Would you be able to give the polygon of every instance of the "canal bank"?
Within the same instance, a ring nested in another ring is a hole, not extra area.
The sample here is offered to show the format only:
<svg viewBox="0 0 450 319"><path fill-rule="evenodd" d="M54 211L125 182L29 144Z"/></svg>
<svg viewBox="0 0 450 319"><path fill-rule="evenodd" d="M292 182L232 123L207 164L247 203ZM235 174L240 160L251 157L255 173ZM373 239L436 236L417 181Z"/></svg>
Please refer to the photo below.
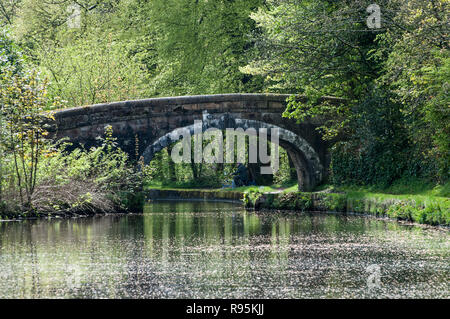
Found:
<svg viewBox="0 0 450 319"><path fill-rule="evenodd" d="M99 216L112 215L121 215L142 213L145 202L145 194L141 191L135 192L127 191L123 191L113 195L113 194L105 192L92 194L88 192L75 201L70 197L59 200L57 203L48 202L40 203L34 207L22 208L18 207L13 210L5 211L0 210L0 221L31 220L43 218L75 218Z"/></svg>
<svg viewBox="0 0 450 319"><path fill-rule="evenodd" d="M247 190L241 189L234 190L225 189L149 189L137 195L127 194L121 202L122 204L108 210L97 209L94 205L79 207L72 207L64 209L63 207L52 207L52 211L33 211L20 213L0 214L0 220L18 220L44 218L67 218L86 217L98 215L116 215L142 212L144 202L159 200L176 201L216 201L243 204L246 209L259 211L266 210L315 211L363 214L391 218L395 220L405 221L436 226L450 226L450 199L445 197L429 198L417 196L403 197L399 195L373 194L362 192L341 192L330 190L315 192L301 192L289 190L281 190L269 191L265 188L253 187Z"/></svg>
<svg viewBox="0 0 450 319"><path fill-rule="evenodd" d="M310 211L330 211L346 213L355 213L368 214L380 217L386 217L423 224L449 226L450 224L450 199L443 199L439 201L432 201L413 199L402 199L401 197L389 196L377 196L360 193L352 193L342 192L338 193L324 192L309 193L301 192L271 193L250 192L245 194L243 199L245 206L256 210L267 209L276 209Z"/></svg>
<svg viewBox="0 0 450 319"><path fill-rule="evenodd" d="M437 200L423 199L418 196L410 198L402 198L402 196L369 194L361 192L336 192L331 190L316 192L302 192L288 191L266 192L253 188L247 191L213 190L189 189L151 189L146 192L146 200L162 199L169 200L205 200L239 202L243 203L247 209L262 210L322 211L329 211L341 213L352 213L367 214L379 217L388 217L396 220L413 222L422 224L448 226L450 225L450 199L444 197Z"/></svg>

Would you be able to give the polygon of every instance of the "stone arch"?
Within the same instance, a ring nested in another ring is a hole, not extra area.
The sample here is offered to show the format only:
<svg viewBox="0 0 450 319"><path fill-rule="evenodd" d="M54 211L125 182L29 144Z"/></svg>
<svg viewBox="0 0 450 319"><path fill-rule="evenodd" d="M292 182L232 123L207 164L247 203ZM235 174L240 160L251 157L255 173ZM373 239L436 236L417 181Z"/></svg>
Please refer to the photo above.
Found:
<svg viewBox="0 0 450 319"><path fill-rule="evenodd" d="M254 120L238 118L230 114L214 115L210 115L205 112L203 115L202 128L202 133L210 128L216 128L222 130L229 128L241 128L245 130L251 128L258 130L262 128L266 128L270 134L270 129L275 128L279 130L279 143L289 154L293 162L297 172L299 190L307 191L311 190L322 181L324 174L324 169L319 156L312 146L302 137L291 131L280 127L276 125ZM180 140L183 136L183 132L188 132L193 136L195 129L195 124L178 128L160 137L143 151L144 164L149 164L155 154L171 144Z"/></svg>

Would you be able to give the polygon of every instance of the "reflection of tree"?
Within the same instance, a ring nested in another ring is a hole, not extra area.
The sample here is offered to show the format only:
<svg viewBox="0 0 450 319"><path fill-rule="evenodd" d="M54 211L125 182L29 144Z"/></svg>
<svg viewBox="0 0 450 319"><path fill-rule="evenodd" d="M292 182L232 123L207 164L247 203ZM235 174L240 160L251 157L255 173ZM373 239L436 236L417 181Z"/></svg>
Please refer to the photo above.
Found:
<svg viewBox="0 0 450 319"><path fill-rule="evenodd" d="M270 248L268 259L268 267L266 276L269 278L274 277L272 280L278 286L284 286L289 285L289 279L286 272L289 266L290 233L292 225L292 219L280 217L270 219L271 225Z"/></svg>
<svg viewBox="0 0 450 319"><path fill-rule="evenodd" d="M0 223L0 297L88 297L143 298L250 297L341 297L358 292L353 285L359 285L360 276L357 260L369 258L389 267L389 261L399 262L402 267L394 270L396 274L406 269L404 276L396 276L397 282L406 283L419 275L440 287L448 274L445 262L448 249L445 239L427 232L398 226L386 227L389 222L321 214L256 214L215 203L167 203L147 207L144 215L118 216L72 220L38 221L27 221L20 223ZM421 259L438 271L411 269L403 265L431 255L433 260ZM369 245L361 250L361 245Z"/></svg>

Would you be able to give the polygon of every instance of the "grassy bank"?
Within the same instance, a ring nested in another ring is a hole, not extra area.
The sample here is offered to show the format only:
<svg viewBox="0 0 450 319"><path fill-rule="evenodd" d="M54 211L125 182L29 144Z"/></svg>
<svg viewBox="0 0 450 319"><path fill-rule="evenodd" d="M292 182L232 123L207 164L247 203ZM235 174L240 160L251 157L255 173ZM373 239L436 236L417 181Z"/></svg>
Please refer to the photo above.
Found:
<svg viewBox="0 0 450 319"><path fill-rule="evenodd" d="M307 211L312 210L361 213L431 225L450 225L450 183L437 186L422 180L410 180L400 180L386 188L374 186L367 187L345 186L336 187L329 185L323 185L314 192L297 192L297 184L261 186L250 186L234 188L214 189L192 189L184 188L179 185L165 185L157 184L147 185L145 189L150 189L182 191L186 199L191 191L195 194L199 192L210 192L219 198L226 192L242 193L243 201L247 208L264 209L281 209Z"/></svg>
<svg viewBox="0 0 450 319"><path fill-rule="evenodd" d="M433 187L425 183L413 182L402 184L398 183L384 189L373 187L323 187L322 191L309 193L292 191L284 191L280 193L270 194L251 190L244 195L244 202L247 207L272 209L307 210L323 210L330 211L363 213L426 224L435 225L450 225L450 211L449 184Z"/></svg>

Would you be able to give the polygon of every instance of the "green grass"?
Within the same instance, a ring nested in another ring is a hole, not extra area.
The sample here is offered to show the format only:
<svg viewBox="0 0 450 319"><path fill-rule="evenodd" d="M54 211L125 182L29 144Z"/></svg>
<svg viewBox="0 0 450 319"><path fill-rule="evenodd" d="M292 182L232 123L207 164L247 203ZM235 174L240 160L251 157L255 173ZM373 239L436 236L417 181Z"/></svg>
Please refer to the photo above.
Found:
<svg viewBox="0 0 450 319"><path fill-rule="evenodd" d="M268 193L271 192L290 192L297 191L298 187L297 183L291 182L292 183L281 184L283 185L277 184L275 184L267 186L246 186L234 188L226 188L222 190L229 191L237 191L245 193L246 192L256 191Z"/></svg>
<svg viewBox="0 0 450 319"><path fill-rule="evenodd" d="M201 190L214 190L218 188L215 188L196 185L193 183L187 182L183 183L177 182L164 182L164 183L160 181L151 181L153 182L148 182L144 185L144 189L147 190L151 189L168 190L186 190L190 189Z"/></svg>
<svg viewBox="0 0 450 319"><path fill-rule="evenodd" d="M419 195L423 196L444 197L450 198L450 182L448 182L443 185L436 185L430 182L418 179L410 178L406 179L400 179L396 181L388 187L383 187L375 185L371 186L340 186L335 188L340 189L347 191L359 191L373 193L377 193L397 195Z"/></svg>
<svg viewBox="0 0 450 319"><path fill-rule="evenodd" d="M390 217L412 220L420 223L433 224L449 224L450 220L450 182L443 185L434 185L428 182L416 179L406 179L397 181L390 186L385 188L376 186L366 186L362 187L352 186L347 186L331 187L336 191L346 193L347 201L356 204L352 209L365 211L378 210L380 209Z"/></svg>
<svg viewBox="0 0 450 319"><path fill-rule="evenodd" d="M450 209L450 181L443 185L436 185L415 179L410 179L406 180L399 180L397 181L387 188L382 188L375 186L358 187L352 186L345 186L335 187L336 190L346 192L350 198L360 199L365 198L371 198L379 200L390 200L395 199L411 201L421 204L435 203L446 209Z"/></svg>

